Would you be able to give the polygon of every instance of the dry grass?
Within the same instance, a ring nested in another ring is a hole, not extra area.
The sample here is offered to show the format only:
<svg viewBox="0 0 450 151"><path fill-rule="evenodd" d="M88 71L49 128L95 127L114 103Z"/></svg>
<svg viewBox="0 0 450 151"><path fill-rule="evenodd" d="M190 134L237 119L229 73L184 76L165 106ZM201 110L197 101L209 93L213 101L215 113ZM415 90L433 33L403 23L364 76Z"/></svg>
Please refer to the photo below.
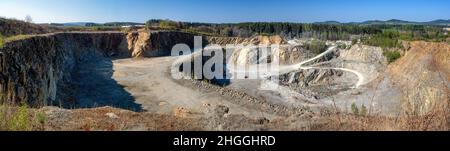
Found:
<svg viewBox="0 0 450 151"><path fill-rule="evenodd" d="M9 37L5 37L0 34L0 48L4 47L5 44L10 42L20 40L29 38L34 36L36 35L17 35Z"/></svg>
<svg viewBox="0 0 450 151"><path fill-rule="evenodd" d="M9 42L14 41L25 39L35 36L36 35L14 35L16 36L12 36L7 38L5 38L4 42L5 40L5 43Z"/></svg>
<svg viewBox="0 0 450 151"><path fill-rule="evenodd" d="M48 122L45 127L45 130L70 131L155 131L162 130L167 131L202 130L202 124L197 119L185 118L181 118L170 115L157 114L144 112L135 112L109 107L99 107L101 108L85 109L78 109L70 110L54 108L44 108L43 110L47 112L50 111ZM109 113L116 115L118 118L112 118L106 115Z"/></svg>
<svg viewBox="0 0 450 151"><path fill-rule="evenodd" d="M322 124L314 126L312 130L326 130L349 131L392 131L450 131L450 90L445 84L445 80L442 75L441 77L443 81L444 100L438 102L434 102L429 111L425 113L421 113L417 110L410 110L404 109L403 113L398 114L396 117L388 117L380 115L374 115L370 113L367 115L363 115L349 114L341 112L335 107L333 110L329 110L323 111L323 116L327 121ZM409 100L404 102L410 102Z"/></svg>
<svg viewBox="0 0 450 151"><path fill-rule="evenodd" d="M375 116L360 116L351 114L333 113L324 116L328 121L323 124L314 126L312 130L323 130L350 131L446 131L450 130L450 125L449 120L448 109L443 110L441 109L436 109L424 115L417 116L403 115L395 117Z"/></svg>
<svg viewBox="0 0 450 151"><path fill-rule="evenodd" d="M0 131L26 131L43 130L44 127L47 121L47 117L46 117L45 113L37 111L33 109L29 109L27 105L18 106L0 105Z"/></svg>

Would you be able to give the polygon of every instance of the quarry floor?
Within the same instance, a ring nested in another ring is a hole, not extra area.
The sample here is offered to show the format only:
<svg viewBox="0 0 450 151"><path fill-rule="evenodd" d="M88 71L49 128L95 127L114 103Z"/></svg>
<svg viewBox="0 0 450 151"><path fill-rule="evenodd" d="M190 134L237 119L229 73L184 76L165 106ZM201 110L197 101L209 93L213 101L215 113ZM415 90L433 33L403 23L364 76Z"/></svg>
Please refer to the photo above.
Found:
<svg viewBox="0 0 450 151"><path fill-rule="evenodd" d="M192 87L192 80L176 80L171 76L170 67L176 58L174 57L157 57L155 58L127 59L121 59L113 60L113 73L112 78L120 85L134 98L134 103L141 105L142 111L161 114L175 114L180 110L188 111L193 116L202 116L210 110L218 106L225 106L229 109L228 114L241 114L250 117L264 116L270 118L276 117L275 116L256 109L247 108L233 102L245 101L243 100L224 96L216 91L203 91Z"/></svg>

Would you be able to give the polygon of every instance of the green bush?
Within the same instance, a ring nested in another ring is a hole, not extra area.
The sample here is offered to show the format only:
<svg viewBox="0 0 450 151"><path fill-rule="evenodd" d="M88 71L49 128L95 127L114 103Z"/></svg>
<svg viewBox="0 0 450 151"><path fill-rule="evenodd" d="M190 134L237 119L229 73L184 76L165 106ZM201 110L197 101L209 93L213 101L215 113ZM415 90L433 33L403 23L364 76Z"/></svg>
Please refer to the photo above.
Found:
<svg viewBox="0 0 450 151"><path fill-rule="evenodd" d="M352 41L351 45L354 45L358 43L358 39L352 39Z"/></svg>
<svg viewBox="0 0 450 151"><path fill-rule="evenodd" d="M351 108L353 114L358 115L359 115L359 110L356 104L357 103L352 103Z"/></svg>
<svg viewBox="0 0 450 151"><path fill-rule="evenodd" d="M45 113L41 112L37 112L36 115L36 119L37 123L41 124L45 124L47 121L47 115Z"/></svg>
<svg viewBox="0 0 450 151"><path fill-rule="evenodd" d="M0 131L26 131L37 130L42 129L45 124L48 120L47 116L44 112L34 111L31 109L26 105L18 106L19 107L2 104L0 104Z"/></svg>
<svg viewBox="0 0 450 151"><path fill-rule="evenodd" d="M177 22L169 20L162 20L159 24L160 28L173 29L175 29L180 28L179 24Z"/></svg>
<svg viewBox="0 0 450 151"><path fill-rule="evenodd" d="M357 108L359 107L355 104L357 103L352 103L351 108L351 110L354 115L361 116L366 116L368 113L367 107L365 105L361 105L361 108Z"/></svg>
<svg viewBox="0 0 450 151"><path fill-rule="evenodd" d="M92 29L90 30L95 31L101 31L100 27L96 26L90 28Z"/></svg>
<svg viewBox="0 0 450 151"><path fill-rule="evenodd" d="M319 54L325 52L327 49L326 43L322 41L318 40L313 40L311 43L307 44L306 45L306 49L311 51L316 54Z"/></svg>
<svg viewBox="0 0 450 151"><path fill-rule="evenodd" d="M4 45L5 41L4 37L0 34L0 47L1 49Z"/></svg>
<svg viewBox="0 0 450 151"><path fill-rule="evenodd" d="M8 124L9 130L16 131L27 131L31 130L31 126L29 120L29 114L27 105L23 105L19 107L11 119L11 120Z"/></svg>
<svg viewBox="0 0 450 151"><path fill-rule="evenodd" d="M0 105L0 132L1 130L5 130L5 128L7 123L6 119L7 121L5 106L1 104Z"/></svg>
<svg viewBox="0 0 450 151"><path fill-rule="evenodd" d="M345 44L338 44L338 48L341 49L346 49L350 47Z"/></svg>
<svg viewBox="0 0 450 151"><path fill-rule="evenodd" d="M383 55L387 58L388 63L391 63L395 61L401 57L401 56L400 52L396 51L384 51Z"/></svg>
<svg viewBox="0 0 450 151"><path fill-rule="evenodd" d="M385 48L397 48L401 47L401 45L399 39L400 35L399 31L395 30L385 30L381 33L379 33L372 36L368 38L365 38L363 41L364 44L374 46Z"/></svg>

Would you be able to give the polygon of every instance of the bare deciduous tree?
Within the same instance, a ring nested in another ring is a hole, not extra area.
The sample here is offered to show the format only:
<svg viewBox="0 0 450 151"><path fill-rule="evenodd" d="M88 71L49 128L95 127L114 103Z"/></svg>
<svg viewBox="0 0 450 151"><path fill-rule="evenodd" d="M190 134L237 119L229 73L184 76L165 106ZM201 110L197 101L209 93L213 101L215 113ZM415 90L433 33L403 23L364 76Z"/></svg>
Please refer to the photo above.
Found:
<svg viewBox="0 0 450 151"><path fill-rule="evenodd" d="M29 15L28 14L25 18L25 22L32 23L33 21L32 17Z"/></svg>

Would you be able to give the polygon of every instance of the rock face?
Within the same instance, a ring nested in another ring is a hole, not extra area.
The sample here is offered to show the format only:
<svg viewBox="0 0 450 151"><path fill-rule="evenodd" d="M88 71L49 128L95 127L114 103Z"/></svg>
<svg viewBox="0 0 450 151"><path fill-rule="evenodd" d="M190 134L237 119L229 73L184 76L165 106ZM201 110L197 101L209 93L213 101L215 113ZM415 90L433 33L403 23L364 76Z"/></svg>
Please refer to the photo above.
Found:
<svg viewBox="0 0 450 151"><path fill-rule="evenodd" d="M76 68L77 62L81 61L93 54L97 54L116 56L127 56L125 41L123 33L92 33L88 34L82 33L60 33L33 37L26 39L8 43L0 51L0 86L1 102L14 104L21 103L26 103L32 106L40 106L55 103L59 98L59 90L63 89L71 78L71 72Z"/></svg>
<svg viewBox="0 0 450 151"><path fill-rule="evenodd" d="M163 31L141 31L137 32L128 33L127 36L128 48L131 52L132 57L148 57L163 56L167 56L171 54L171 50L174 45L179 44L185 44L192 48L194 47L194 38L196 35L188 33L181 32ZM208 43L202 39L202 45Z"/></svg>
<svg viewBox="0 0 450 151"><path fill-rule="evenodd" d="M194 37L199 35L188 33L183 32L161 31L141 31L137 32L127 33L128 47L129 51L130 49L132 57L146 57L163 56L170 55L170 51L174 45L179 44L185 44L192 48L194 47ZM247 45L251 44L256 45L287 44L280 36L256 36L251 38L231 37L217 37L201 36L202 47L203 47L209 44L215 44L223 46L229 44L240 45L238 44Z"/></svg>
<svg viewBox="0 0 450 151"><path fill-rule="evenodd" d="M381 75L382 75L387 66L387 61L383 54L383 50L381 48L377 47L362 45L353 45L350 49L345 49L341 51L338 59L342 62L340 67L356 70L364 75L366 83L374 80Z"/></svg>
<svg viewBox="0 0 450 151"><path fill-rule="evenodd" d="M256 45L269 45L276 44L280 45L282 44L286 44L286 43L281 36L256 36L251 38L231 37L208 37L206 38L208 42L208 43L222 45L233 44L237 45L240 44L247 45L251 44Z"/></svg>
<svg viewBox="0 0 450 151"><path fill-rule="evenodd" d="M216 43L220 45L233 44L237 45L241 45L244 47L235 49L231 57L231 63L244 66L254 64L270 63L274 58L277 58L281 64L290 64L297 63L309 57L309 51L305 49L300 46L287 45L287 43L282 37L278 36L257 36L250 38L239 38L231 37L233 38L216 37L212 37L207 40L211 43ZM262 50L266 48L268 50L267 54L263 53ZM274 53L276 51L272 51L272 49L278 50L278 54ZM277 45L279 47L270 47L273 45ZM259 46L257 47L250 47L252 46Z"/></svg>
<svg viewBox="0 0 450 151"><path fill-rule="evenodd" d="M336 84L339 78L339 77L343 75L343 71L328 69L320 69L322 70L316 69L311 69L309 70L303 70L282 75L280 78L283 82L289 84L293 83L298 84L299 87L306 87L314 85L325 85ZM346 84L351 85L351 82ZM339 81L339 83L344 83L341 81Z"/></svg>

